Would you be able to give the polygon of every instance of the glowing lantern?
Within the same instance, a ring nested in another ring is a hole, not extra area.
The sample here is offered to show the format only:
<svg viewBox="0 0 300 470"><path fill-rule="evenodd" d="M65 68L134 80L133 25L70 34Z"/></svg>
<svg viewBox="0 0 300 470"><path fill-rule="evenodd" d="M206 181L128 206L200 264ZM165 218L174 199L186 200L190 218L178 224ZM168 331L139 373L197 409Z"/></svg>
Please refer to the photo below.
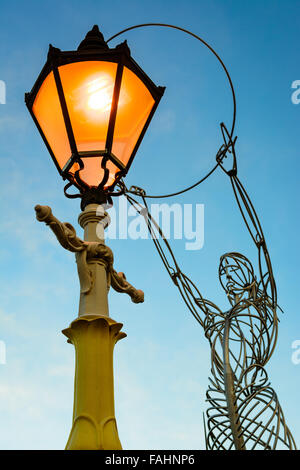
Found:
<svg viewBox="0 0 300 470"><path fill-rule="evenodd" d="M111 190L121 177L126 175L157 106L164 91L164 87L157 87L132 58L126 41L110 50L97 26L94 26L79 46L77 51L62 51L50 45L47 61L30 93L25 94L26 104L62 177L78 188L82 194L91 189L104 191Z"/></svg>

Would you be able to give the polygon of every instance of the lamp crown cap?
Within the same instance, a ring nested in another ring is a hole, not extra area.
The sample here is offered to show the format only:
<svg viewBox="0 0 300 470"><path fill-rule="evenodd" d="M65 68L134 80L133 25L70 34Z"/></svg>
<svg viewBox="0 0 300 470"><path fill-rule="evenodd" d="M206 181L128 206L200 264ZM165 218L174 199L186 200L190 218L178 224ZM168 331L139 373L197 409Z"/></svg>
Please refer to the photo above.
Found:
<svg viewBox="0 0 300 470"><path fill-rule="evenodd" d="M85 38L79 45L77 50L100 49L109 49L109 48L104 39L103 35L100 31L98 25L94 25L92 29L87 33Z"/></svg>

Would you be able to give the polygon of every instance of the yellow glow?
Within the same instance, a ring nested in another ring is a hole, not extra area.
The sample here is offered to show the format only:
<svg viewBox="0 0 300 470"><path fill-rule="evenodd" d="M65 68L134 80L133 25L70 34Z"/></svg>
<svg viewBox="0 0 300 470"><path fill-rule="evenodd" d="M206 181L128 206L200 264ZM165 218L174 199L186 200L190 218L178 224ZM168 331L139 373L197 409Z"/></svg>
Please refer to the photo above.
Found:
<svg viewBox="0 0 300 470"><path fill-rule="evenodd" d="M86 95L88 109L97 110L104 112L110 110L112 102L113 90L113 83L109 76L104 76L93 79L89 82L86 87Z"/></svg>
<svg viewBox="0 0 300 470"><path fill-rule="evenodd" d="M72 97L74 105L74 110L84 114L89 121L99 122L107 119L109 116L112 103L115 77L106 73L97 73L87 78L77 89L73 91Z"/></svg>
<svg viewBox="0 0 300 470"><path fill-rule="evenodd" d="M85 114L86 118L95 122L103 121L109 117L112 104L115 79L115 75L104 73L97 73L85 80L73 93L74 109ZM119 98L118 104L118 108L122 107L123 105L127 103L129 99L128 95L125 90Z"/></svg>

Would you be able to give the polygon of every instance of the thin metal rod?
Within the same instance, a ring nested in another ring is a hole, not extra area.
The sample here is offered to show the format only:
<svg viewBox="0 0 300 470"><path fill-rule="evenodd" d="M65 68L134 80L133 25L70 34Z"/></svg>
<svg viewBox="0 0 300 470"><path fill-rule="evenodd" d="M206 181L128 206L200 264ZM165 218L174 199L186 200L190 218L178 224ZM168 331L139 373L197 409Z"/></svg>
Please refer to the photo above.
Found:
<svg viewBox="0 0 300 470"><path fill-rule="evenodd" d="M78 152L76 143L71 122L65 97L61 80L59 71L57 67L55 66L53 70L56 85L62 111L64 121L68 137L72 155L78 155Z"/></svg>
<svg viewBox="0 0 300 470"><path fill-rule="evenodd" d="M122 79L123 69L123 63L118 63L113 93L112 104L110 114L109 122L106 141L106 149L109 154L111 153L112 149L113 138L116 119L117 112L119 103L119 98Z"/></svg>
<svg viewBox="0 0 300 470"><path fill-rule="evenodd" d="M225 73L228 80L231 92L233 105L233 114L231 128L229 135L232 141L234 133L236 118L236 100L234 88L232 80L228 70L223 61L215 50L203 39L199 36L184 28L170 24L160 23L145 23L136 25L126 28L110 37L106 42L107 43L126 32L136 29L140 28L149 27L161 27L174 29L185 33L189 35L199 41L211 51L217 59L221 65ZM145 195L146 198L163 198L172 197L177 195L182 194L192 189L200 184L204 181L214 172L221 162L220 159L217 164L210 170L208 174L192 185L179 191L170 194L158 195ZM223 125L221 122L221 129Z"/></svg>
<svg viewBox="0 0 300 470"><path fill-rule="evenodd" d="M147 23L143 24L140 24L129 27L121 31L109 38L106 42L107 43L124 33L134 29L146 27L166 27L178 30L183 32L193 37L198 40L210 50L215 56L220 63L225 72L228 79L231 90L233 102L233 117L231 129L230 136L233 137L235 125L236 117L236 102L235 93L232 81L229 73L224 63L213 47L208 44L204 39L188 30L181 27L169 24L161 23Z"/></svg>

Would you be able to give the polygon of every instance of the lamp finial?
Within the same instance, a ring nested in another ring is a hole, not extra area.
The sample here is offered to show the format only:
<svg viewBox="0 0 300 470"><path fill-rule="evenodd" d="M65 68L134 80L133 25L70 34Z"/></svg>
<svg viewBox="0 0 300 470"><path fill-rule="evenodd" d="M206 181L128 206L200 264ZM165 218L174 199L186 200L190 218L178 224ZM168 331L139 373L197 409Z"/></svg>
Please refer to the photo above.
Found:
<svg viewBox="0 0 300 470"><path fill-rule="evenodd" d="M80 44L77 50L96 49L109 49L109 48L104 39L103 35L100 31L98 25L94 25L92 29L87 33L85 38Z"/></svg>

